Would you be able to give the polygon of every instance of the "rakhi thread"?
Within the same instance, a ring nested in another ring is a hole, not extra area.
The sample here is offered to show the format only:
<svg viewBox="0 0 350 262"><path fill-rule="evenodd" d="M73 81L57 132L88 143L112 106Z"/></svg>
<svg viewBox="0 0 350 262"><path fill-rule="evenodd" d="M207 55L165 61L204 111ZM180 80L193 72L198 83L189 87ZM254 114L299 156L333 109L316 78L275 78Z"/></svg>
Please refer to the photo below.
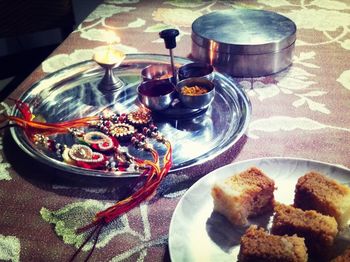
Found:
<svg viewBox="0 0 350 262"><path fill-rule="evenodd" d="M36 144L44 147L57 153L66 163L90 169L94 169L112 172L126 170L133 163L135 169L141 171L139 178L146 178L143 186L138 189L129 196L122 200L118 201L108 208L97 213L91 223L76 230L77 234L92 230L85 240L72 256L70 261L74 260L89 241L93 239L93 245L85 260L86 261L90 258L96 246L98 239L103 227L121 215L129 211L154 195L161 182L170 170L172 163L172 148L170 142L161 134L153 123L149 112L143 110L126 114L114 114L95 116L91 116L58 123L47 123L35 121L35 117L26 103L14 99L16 108L20 111L22 117L18 117L5 115L0 123L7 121L6 127L15 126L22 128L28 137ZM119 148L121 143L131 143L137 148L149 152L152 156L152 161L135 158ZM67 145L63 145L48 137L52 135L63 134L72 134L79 143L73 145L70 149ZM162 160L162 166L161 166L158 152L145 139L154 139L166 147L166 152ZM83 128L93 129L93 131L86 132L81 130Z"/></svg>

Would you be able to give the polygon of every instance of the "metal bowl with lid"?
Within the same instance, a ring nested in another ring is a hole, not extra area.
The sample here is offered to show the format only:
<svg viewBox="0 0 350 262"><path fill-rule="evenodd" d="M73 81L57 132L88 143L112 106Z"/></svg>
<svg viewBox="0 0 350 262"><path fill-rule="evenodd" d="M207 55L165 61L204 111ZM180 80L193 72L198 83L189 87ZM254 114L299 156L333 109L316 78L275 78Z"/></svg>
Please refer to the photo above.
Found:
<svg viewBox="0 0 350 262"><path fill-rule="evenodd" d="M202 16L196 19L192 25L192 55L194 59L211 64L219 71L238 77L255 77L273 74L287 68L292 62L292 58L296 37L296 26L294 22L288 18L277 13L263 10L237 9L233 10L216 11Z"/></svg>

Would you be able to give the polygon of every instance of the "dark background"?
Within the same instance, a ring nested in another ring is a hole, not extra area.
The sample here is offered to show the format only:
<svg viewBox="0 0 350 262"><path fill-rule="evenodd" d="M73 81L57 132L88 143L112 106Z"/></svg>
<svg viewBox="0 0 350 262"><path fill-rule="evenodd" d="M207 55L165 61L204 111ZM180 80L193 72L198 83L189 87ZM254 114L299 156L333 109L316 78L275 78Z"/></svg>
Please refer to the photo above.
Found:
<svg viewBox="0 0 350 262"><path fill-rule="evenodd" d="M18 0L0 0L0 94L0 101L7 97L40 63L69 35L96 7L103 0L32 0L28 1Z"/></svg>

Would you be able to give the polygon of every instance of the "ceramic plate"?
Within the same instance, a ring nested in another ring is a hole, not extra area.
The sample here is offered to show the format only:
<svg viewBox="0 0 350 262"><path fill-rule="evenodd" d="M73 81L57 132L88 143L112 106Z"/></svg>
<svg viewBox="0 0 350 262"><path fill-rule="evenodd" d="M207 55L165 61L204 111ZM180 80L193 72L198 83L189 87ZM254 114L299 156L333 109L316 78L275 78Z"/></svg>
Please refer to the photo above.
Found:
<svg viewBox="0 0 350 262"><path fill-rule="evenodd" d="M231 224L222 216L216 212L213 212L213 202L210 192L212 187L215 182L245 170L250 167L254 166L259 168L266 174L275 181L277 188L274 194L277 201L287 204L292 204L294 197L294 188L298 178L306 173L310 171L317 171L335 179L341 183L346 184L350 184L350 170L345 168L320 162L301 159L279 158L266 158L245 161L231 164L218 169L210 173L196 182L184 195L179 202L175 210L171 221L169 235L169 248L172 262L185 261L236 261L240 248L239 243L241 235L244 233L245 229L236 227ZM269 214L250 221L250 224L257 224L269 229L272 216ZM347 245L349 247L350 243L343 235L342 238L338 238L335 247L334 252L339 252Z"/></svg>

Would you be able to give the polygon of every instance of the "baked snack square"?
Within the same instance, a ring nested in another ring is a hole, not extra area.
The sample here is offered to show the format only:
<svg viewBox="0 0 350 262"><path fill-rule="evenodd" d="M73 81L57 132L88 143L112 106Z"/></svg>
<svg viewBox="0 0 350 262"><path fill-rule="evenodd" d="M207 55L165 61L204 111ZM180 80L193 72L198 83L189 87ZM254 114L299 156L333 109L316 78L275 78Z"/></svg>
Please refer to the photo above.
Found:
<svg viewBox="0 0 350 262"><path fill-rule="evenodd" d="M240 173L227 178L225 180L216 182L212 188L211 192L214 203L214 210L222 214L232 223L236 225L243 225L247 223L249 217L253 217L264 213L265 212L273 210L274 197L273 193L275 188L275 184L273 180L266 176L262 171L255 167L252 167Z"/></svg>
<svg viewBox="0 0 350 262"><path fill-rule="evenodd" d="M326 215L333 216L337 221L339 230L348 227L348 221L350 218L350 188L339 183L335 180L316 172L310 172L299 178L295 188L294 206L306 210L315 210Z"/></svg>
<svg viewBox="0 0 350 262"><path fill-rule="evenodd" d="M251 225L247 230L241 238L240 245L240 251L238 257L238 262L259 262L270 261L299 262L306 262L308 259L307 249L304 242L304 238L299 237L295 235L293 236L280 236L268 234L263 228L259 228L255 225Z"/></svg>
<svg viewBox="0 0 350 262"><path fill-rule="evenodd" d="M304 210L292 206L276 203L275 208L275 213L273 218L273 222L271 230L271 234L284 235L297 235L304 238L309 254L319 258L318 260L322 259L328 256L328 253L333 244L338 232L337 223L334 217L324 215L313 210L302 211Z"/></svg>

